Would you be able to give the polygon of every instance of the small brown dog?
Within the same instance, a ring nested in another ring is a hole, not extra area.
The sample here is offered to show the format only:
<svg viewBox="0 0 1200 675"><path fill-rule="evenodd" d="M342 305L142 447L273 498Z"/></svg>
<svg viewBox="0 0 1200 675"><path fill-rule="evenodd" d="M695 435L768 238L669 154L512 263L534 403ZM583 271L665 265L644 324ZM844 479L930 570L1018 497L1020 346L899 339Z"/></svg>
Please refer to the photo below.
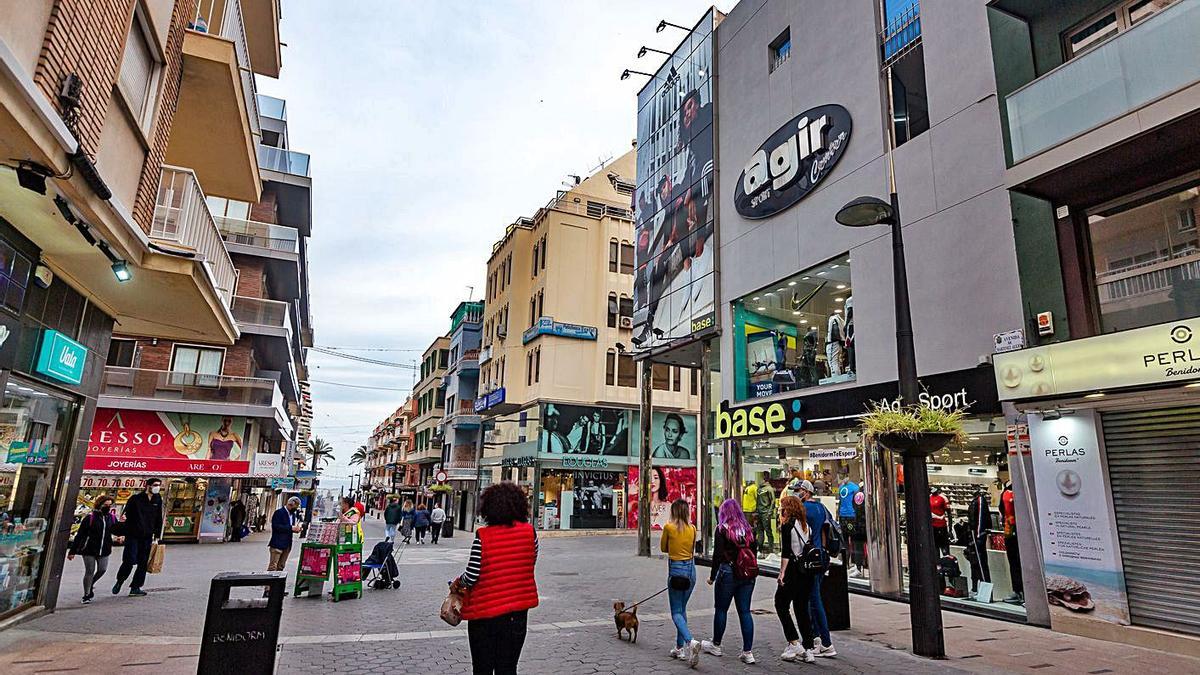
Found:
<svg viewBox="0 0 1200 675"><path fill-rule="evenodd" d="M627 632L631 643L636 643L637 636L639 625L639 621L636 615L637 608L636 606L629 610L625 610L625 603L621 601L616 601L613 606L614 610L614 619L617 630L618 639L623 639L622 631Z"/></svg>

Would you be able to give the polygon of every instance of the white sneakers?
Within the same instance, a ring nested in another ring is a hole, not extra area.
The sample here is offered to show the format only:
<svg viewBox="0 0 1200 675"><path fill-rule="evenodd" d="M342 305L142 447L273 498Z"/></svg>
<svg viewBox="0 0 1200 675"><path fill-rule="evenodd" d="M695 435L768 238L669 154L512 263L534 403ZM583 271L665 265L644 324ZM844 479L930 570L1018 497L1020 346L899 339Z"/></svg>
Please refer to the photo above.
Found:
<svg viewBox="0 0 1200 675"><path fill-rule="evenodd" d="M701 643L701 649L708 654L719 657L723 655L723 651L720 645L718 645L708 640L703 640Z"/></svg>
<svg viewBox="0 0 1200 675"><path fill-rule="evenodd" d="M739 658L743 663L748 664L752 664L756 663L755 657L752 652L746 651L740 654Z"/></svg>
<svg viewBox="0 0 1200 675"><path fill-rule="evenodd" d="M817 657L833 657L837 656L837 650L831 645L823 645L822 642L818 640L815 647L811 652Z"/></svg>
<svg viewBox="0 0 1200 675"><path fill-rule="evenodd" d="M685 648L676 647L670 650L670 655L672 658L684 660L688 659Z"/></svg>
<svg viewBox="0 0 1200 675"><path fill-rule="evenodd" d="M687 647L687 652L688 656L687 658L690 668L696 668L698 664L701 647L700 642L693 639Z"/></svg>
<svg viewBox="0 0 1200 675"><path fill-rule="evenodd" d="M802 645L798 643L790 643L781 655L781 659L785 661L795 661L800 660L806 663L811 663L815 662L814 650L805 650Z"/></svg>

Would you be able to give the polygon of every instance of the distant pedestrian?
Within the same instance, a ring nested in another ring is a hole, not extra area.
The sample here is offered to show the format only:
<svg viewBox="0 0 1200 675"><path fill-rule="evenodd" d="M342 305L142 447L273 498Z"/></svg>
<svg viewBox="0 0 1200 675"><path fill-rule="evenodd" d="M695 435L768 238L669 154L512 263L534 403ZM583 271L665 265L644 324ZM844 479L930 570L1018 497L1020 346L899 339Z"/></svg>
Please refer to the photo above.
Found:
<svg viewBox="0 0 1200 675"><path fill-rule="evenodd" d="M384 513L386 540L394 542L399 527L403 517L403 509L397 497L391 496Z"/></svg>
<svg viewBox="0 0 1200 675"><path fill-rule="evenodd" d="M831 529L836 526L828 509L820 502L814 499L815 486L805 479L800 483L798 494L804 505L808 527L812 534L811 541L813 547L823 551L827 549ZM826 614L821 593L821 586L825 571L817 571L813 576L809 605L813 631L819 642L814 644L814 657L833 657L837 655L836 649L833 647Z"/></svg>
<svg viewBox="0 0 1200 675"><path fill-rule="evenodd" d="M700 643L694 639L687 625L686 607L695 586L696 574L694 559L694 548L697 528L689 522L689 502L679 498L670 505L670 521L663 527L659 550L668 554L669 562L668 595L671 614L677 632L675 648L671 650L671 656L687 661L692 668L697 667L700 651Z"/></svg>
<svg viewBox="0 0 1200 675"><path fill-rule="evenodd" d="M297 519L297 511L300 505L300 499L292 495L283 506L275 511L271 519L272 535L268 545L269 549L269 560L268 571L283 571L293 543L294 534L300 532L301 526Z"/></svg>
<svg viewBox="0 0 1200 675"><path fill-rule="evenodd" d="M416 531L417 544L425 544L424 539L431 523L429 511L424 503L419 503L416 508L414 515L414 524Z"/></svg>
<svg viewBox="0 0 1200 675"><path fill-rule="evenodd" d="M133 574L128 595L135 597L148 595L143 589L152 545L161 536L163 523L163 501L160 494L162 482L159 478L148 478L145 490L134 495L128 499L120 520L121 526L120 531L125 537L125 541L121 565L118 570L116 582L112 588L113 595L119 594L123 583Z"/></svg>
<svg viewBox="0 0 1200 675"><path fill-rule="evenodd" d="M413 532L413 526L415 518L415 510L412 501L405 499L402 509L400 534L405 544L411 543L411 539Z"/></svg>
<svg viewBox="0 0 1200 675"><path fill-rule="evenodd" d="M89 604L94 597L94 584L105 574L114 541L114 533L121 528L116 516L112 511L113 499L104 493L95 498L92 511L83 517L68 550L68 559L73 560L76 555L82 555L84 564L83 589L82 604ZM122 540L117 536L118 543Z"/></svg>
<svg viewBox="0 0 1200 675"><path fill-rule="evenodd" d="M523 490L509 480L487 487L479 496L479 513L487 526L477 528L466 571L450 584L453 591L469 590L460 613L468 623L468 637L474 675L515 675L526 635L528 611L539 604L534 570L538 553L538 541L533 527L528 521L529 504Z"/></svg>
<svg viewBox="0 0 1200 675"><path fill-rule="evenodd" d="M802 660L810 663L816 661L813 650L814 642L809 605L813 578L813 574L802 567L805 554L811 547L810 541L812 534L808 525L805 508L799 498L789 495L780 500L780 509L782 556L774 602L788 645L780 657L786 661ZM792 618L793 609L796 623Z"/></svg>
<svg viewBox="0 0 1200 675"><path fill-rule="evenodd" d="M229 516L230 530L230 542L240 542L243 537L243 531L247 517L247 511L245 506L240 497L231 504Z"/></svg>
<svg viewBox="0 0 1200 675"><path fill-rule="evenodd" d="M722 656L723 652L721 647L731 602L736 606L740 624L743 648L739 658L743 663L750 664L756 663L752 651L754 632L754 623L751 611L751 602L758 572L757 559L757 542L738 500L728 499L721 505L718 515L718 526L715 533L711 571L708 583L714 585L715 607L712 641L702 641L701 646L704 651L715 656Z"/></svg>
<svg viewBox="0 0 1200 675"><path fill-rule="evenodd" d="M436 504L430 514L431 526L431 540L432 544L437 544L446 518L446 514L440 504Z"/></svg>

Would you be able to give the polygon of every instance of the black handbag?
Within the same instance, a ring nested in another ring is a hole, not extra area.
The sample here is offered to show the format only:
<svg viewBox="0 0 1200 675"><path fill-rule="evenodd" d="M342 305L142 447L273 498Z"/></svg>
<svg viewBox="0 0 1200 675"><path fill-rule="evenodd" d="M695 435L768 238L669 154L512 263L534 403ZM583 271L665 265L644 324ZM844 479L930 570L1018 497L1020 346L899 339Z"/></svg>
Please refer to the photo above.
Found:
<svg viewBox="0 0 1200 675"><path fill-rule="evenodd" d="M690 589L692 585L692 582L690 578L686 576L672 575L669 579L669 585L670 589L680 591L686 591Z"/></svg>

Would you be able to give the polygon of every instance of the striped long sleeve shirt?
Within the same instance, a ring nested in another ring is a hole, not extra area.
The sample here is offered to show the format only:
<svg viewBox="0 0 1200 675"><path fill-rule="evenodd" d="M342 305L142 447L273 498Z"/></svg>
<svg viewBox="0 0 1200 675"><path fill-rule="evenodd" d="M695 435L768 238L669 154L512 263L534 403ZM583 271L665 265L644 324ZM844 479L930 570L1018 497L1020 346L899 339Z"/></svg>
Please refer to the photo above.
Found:
<svg viewBox="0 0 1200 675"><path fill-rule="evenodd" d="M478 534L476 534L471 549L466 570L458 579L463 588L471 588L478 582L481 569L482 545ZM540 544L534 529L535 560L540 551Z"/></svg>

